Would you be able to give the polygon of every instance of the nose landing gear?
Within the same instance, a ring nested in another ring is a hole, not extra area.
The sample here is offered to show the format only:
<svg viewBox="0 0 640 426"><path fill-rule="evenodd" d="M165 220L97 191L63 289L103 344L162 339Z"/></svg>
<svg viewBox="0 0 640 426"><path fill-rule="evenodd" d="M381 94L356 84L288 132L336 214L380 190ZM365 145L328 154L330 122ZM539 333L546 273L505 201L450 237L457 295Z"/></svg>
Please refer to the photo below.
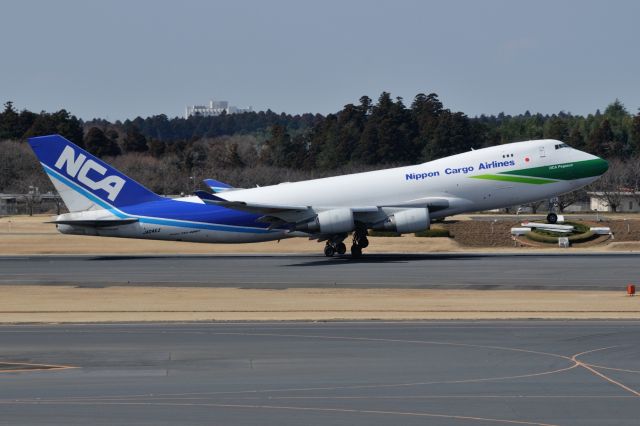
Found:
<svg viewBox="0 0 640 426"><path fill-rule="evenodd" d="M556 224L558 221L558 217L557 213L559 205L558 201L558 197L554 197L550 199L549 200L549 212L546 218L547 223L552 224Z"/></svg>

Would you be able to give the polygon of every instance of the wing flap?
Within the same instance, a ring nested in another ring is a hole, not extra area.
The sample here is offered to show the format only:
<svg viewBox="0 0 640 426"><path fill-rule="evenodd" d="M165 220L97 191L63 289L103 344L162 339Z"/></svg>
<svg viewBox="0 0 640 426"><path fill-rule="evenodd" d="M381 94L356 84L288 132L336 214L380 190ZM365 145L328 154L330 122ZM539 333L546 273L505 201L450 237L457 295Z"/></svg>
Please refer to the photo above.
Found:
<svg viewBox="0 0 640 426"><path fill-rule="evenodd" d="M432 212L445 209L450 207L453 202L455 205L456 199L445 198L441 198L429 197L430 198L425 198L413 200L401 203L397 203L385 204L379 207L407 208L428 208Z"/></svg>

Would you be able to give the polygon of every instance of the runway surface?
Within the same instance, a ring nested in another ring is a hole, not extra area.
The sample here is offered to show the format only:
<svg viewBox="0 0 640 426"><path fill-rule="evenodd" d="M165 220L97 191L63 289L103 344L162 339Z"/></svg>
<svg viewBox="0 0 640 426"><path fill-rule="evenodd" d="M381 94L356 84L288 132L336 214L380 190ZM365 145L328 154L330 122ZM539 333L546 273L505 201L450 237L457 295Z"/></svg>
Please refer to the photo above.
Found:
<svg viewBox="0 0 640 426"><path fill-rule="evenodd" d="M396 288L554 289L612 289L619 290L629 283L638 283L640 276L638 265L640 254L482 254L448 253L444 254L370 254L357 261L348 257L328 259L321 255L220 255L194 256L46 256L0 257L0 285L29 284L68 284L92 287L115 285L128 285L230 287L279 289L295 287Z"/></svg>
<svg viewBox="0 0 640 426"><path fill-rule="evenodd" d="M469 425L638 425L640 394L640 322L596 322L507 321L501 322L445 322L247 323L122 325L0 326L0 361L9 363L6 371L0 368L0 425L46 424L51 425L213 425ZM76 367L33 371L33 364ZM30 371L16 372L24 362Z"/></svg>

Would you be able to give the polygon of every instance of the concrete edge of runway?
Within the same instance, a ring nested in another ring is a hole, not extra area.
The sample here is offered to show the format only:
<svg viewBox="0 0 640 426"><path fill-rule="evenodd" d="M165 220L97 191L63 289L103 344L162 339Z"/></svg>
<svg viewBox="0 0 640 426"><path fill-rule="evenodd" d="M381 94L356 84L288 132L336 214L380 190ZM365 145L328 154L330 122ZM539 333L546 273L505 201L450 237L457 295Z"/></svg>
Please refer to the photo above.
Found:
<svg viewBox="0 0 640 426"><path fill-rule="evenodd" d="M631 251L581 252L561 250L550 250L546 249L541 251L453 251L431 252L409 252L365 253L358 259L392 257L431 257L440 256L483 257L498 257L502 256L517 257L538 256L599 257L640 256L640 251ZM324 258L323 253L274 252L256 253L230 252L224 253L143 253L104 253L100 252L90 253L32 253L0 254L0 259L43 257L74 257L78 258L97 257L104 257L111 258L116 257L125 258L148 257L161 258L177 258L181 257L188 258L227 257L311 257ZM342 256L337 255L329 259L346 259L352 257L347 254Z"/></svg>

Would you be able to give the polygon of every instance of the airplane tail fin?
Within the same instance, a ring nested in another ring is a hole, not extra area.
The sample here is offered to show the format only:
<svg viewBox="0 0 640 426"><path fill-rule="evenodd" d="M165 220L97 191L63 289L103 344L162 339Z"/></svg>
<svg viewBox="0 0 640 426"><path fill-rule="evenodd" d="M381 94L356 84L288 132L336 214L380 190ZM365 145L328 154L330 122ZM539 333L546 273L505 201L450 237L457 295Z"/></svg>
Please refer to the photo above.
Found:
<svg viewBox="0 0 640 426"><path fill-rule="evenodd" d="M29 138L29 143L39 160L70 212L115 208L162 199L161 197L91 154L59 135L50 135L38 137Z"/></svg>

